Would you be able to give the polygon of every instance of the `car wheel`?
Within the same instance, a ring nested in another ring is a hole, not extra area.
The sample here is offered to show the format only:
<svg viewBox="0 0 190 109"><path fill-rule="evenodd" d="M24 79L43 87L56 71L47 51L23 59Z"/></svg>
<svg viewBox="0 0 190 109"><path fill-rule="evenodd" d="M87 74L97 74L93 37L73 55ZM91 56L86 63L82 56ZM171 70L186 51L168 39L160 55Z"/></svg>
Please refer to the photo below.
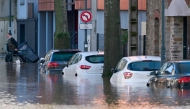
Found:
<svg viewBox="0 0 190 109"><path fill-rule="evenodd" d="M74 75L77 76L77 73Z"/></svg>
<svg viewBox="0 0 190 109"><path fill-rule="evenodd" d="M62 75L64 75L64 72L62 72Z"/></svg>
<svg viewBox="0 0 190 109"><path fill-rule="evenodd" d="M147 83L147 86L150 86L150 83Z"/></svg>

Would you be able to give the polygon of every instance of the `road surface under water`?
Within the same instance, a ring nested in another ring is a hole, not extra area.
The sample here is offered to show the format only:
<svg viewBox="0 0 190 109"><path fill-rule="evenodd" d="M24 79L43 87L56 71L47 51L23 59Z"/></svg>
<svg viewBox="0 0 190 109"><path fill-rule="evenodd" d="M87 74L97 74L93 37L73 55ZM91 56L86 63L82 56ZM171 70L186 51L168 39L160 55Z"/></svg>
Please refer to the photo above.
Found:
<svg viewBox="0 0 190 109"><path fill-rule="evenodd" d="M61 109L59 108L68 109L190 109L190 89L172 89L151 87L151 88L144 85L129 86L125 86L125 84L116 84L110 83L109 78L104 78L96 76L82 77L64 77L61 73L49 74L39 72L38 67L39 67L38 63L23 63L19 64L13 63L8 63L10 64L4 62L4 57L0 55L0 109Z"/></svg>

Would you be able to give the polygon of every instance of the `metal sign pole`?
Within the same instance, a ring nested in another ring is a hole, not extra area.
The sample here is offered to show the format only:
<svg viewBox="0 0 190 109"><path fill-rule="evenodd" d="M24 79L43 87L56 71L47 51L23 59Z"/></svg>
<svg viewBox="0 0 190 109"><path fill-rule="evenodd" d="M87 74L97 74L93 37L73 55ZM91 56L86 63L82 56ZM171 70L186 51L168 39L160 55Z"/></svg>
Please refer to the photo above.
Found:
<svg viewBox="0 0 190 109"><path fill-rule="evenodd" d="M85 33L84 48L84 51L87 51L88 50L87 37L87 29L84 29ZM87 10L87 0L85 0L85 10Z"/></svg>
<svg viewBox="0 0 190 109"><path fill-rule="evenodd" d="M11 33L11 15L12 17L11 12L12 7L11 3L12 5L12 0L9 0L9 6L10 4L9 9L9 33Z"/></svg>
<svg viewBox="0 0 190 109"><path fill-rule="evenodd" d="M162 66L165 61L165 0L162 0L162 41L161 54L161 64Z"/></svg>

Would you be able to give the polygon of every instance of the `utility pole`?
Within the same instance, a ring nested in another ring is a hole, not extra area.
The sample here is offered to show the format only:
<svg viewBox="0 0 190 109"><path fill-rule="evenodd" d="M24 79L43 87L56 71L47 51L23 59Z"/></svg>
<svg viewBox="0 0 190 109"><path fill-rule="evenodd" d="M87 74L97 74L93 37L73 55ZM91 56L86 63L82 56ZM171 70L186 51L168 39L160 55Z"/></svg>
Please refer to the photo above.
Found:
<svg viewBox="0 0 190 109"><path fill-rule="evenodd" d="M98 49L97 46L97 35L96 28L97 14L97 0L91 0L91 12L93 17L92 18L92 27L90 39L90 50L92 51L96 51Z"/></svg>
<svg viewBox="0 0 190 109"><path fill-rule="evenodd" d="M11 12L12 7L11 3L12 5L12 0L9 0L9 33L11 33L11 15L12 17Z"/></svg>
<svg viewBox="0 0 190 109"><path fill-rule="evenodd" d="M165 61L165 0L162 0L162 41L161 54L161 64L162 66Z"/></svg>
<svg viewBox="0 0 190 109"><path fill-rule="evenodd" d="M85 29L85 36L84 47L84 51L88 51L88 47L87 38L87 29ZM87 10L87 0L85 0L85 10Z"/></svg>

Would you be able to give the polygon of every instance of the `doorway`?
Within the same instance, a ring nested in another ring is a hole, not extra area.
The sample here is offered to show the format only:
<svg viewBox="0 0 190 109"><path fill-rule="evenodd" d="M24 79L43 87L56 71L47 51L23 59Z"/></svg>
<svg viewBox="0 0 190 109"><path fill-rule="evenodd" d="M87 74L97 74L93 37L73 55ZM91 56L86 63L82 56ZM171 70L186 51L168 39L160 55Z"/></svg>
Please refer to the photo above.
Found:
<svg viewBox="0 0 190 109"><path fill-rule="evenodd" d="M24 43L25 41L25 24L20 24L20 44Z"/></svg>

